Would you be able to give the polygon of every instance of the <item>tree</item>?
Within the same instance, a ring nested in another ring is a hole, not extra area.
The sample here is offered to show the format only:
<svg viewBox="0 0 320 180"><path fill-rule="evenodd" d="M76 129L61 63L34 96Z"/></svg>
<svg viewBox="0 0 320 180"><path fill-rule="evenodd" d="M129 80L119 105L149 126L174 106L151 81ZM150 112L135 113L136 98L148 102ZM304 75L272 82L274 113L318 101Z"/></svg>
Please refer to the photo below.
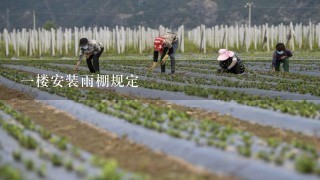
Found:
<svg viewBox="0 0 320 180"><path fill-rule="evenodd" d="M46 21L43 26L43 28L47 30L51 30L51 28L56 29L56 26L54 22L52 21Z"/></svg>

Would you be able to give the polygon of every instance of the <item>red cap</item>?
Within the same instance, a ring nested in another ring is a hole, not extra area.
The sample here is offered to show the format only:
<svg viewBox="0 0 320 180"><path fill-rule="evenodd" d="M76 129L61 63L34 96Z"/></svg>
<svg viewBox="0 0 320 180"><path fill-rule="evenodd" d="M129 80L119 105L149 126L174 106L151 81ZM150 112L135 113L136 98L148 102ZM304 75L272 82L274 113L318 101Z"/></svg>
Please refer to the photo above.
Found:
<svg viewBox="0 0 320 180"><path fill-rule="evenodd" d="M161 37L157 37L154 42L154 49L157 51L161 51L163 48L164 39Z"/></svg>

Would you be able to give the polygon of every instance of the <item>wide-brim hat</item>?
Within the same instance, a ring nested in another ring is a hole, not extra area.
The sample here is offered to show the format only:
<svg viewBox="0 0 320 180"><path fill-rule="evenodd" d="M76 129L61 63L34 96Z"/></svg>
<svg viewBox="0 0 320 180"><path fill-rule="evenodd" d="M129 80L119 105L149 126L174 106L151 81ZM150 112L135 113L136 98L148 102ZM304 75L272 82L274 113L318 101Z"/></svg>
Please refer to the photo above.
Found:
<svg viewBox="0 0 320 180"><path fill-rule="evenodd" d="M219 55L217 59L218 61L222 61L226 60L231 57L233 57L235 53L233 51L229 51L225 49L220 49L218 53L219 53Z"/></svg>

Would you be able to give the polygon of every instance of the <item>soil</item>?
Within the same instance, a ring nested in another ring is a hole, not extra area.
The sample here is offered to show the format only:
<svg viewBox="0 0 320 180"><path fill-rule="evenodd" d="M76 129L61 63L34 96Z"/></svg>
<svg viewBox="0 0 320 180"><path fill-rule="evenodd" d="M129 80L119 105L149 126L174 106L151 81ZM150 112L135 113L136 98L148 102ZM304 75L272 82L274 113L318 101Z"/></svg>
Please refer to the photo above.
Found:
<svg viewBox="0 0 320 180"><path fill-rule="evenodd" d="M98 155L107 159L116 159L120 167L126 170L138 173L145 175L151 179L231 179L231 177L224 177L212 174L181 159L169 156L160 152L155 152L144 146L135 143L123 137L117 137L116 135L89 124L81 122L77 120L66 112L58 110L50 106L41 103L34 100L29 96L21 92L0 85L0 99L5 101L9 105L16 110L31 118L32 121L59 136L64 136L74 145L93 154Z"/></svg>

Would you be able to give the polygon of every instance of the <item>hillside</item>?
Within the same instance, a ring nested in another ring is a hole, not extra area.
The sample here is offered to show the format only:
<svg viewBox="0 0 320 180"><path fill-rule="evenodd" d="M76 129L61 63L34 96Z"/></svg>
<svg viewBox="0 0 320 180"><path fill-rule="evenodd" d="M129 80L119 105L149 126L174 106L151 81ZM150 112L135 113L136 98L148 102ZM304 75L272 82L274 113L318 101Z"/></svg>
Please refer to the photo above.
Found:
<svg viewBox="0 0 320 180"><path fill-rule="evenodd" d="M142 25L152 27L156 27L160 24L170 27L175 27L184 24L188 27L191 28L200 24L205 24L209 26L217 24L225 24L246 23L248 18L248 10L243 6L249 1L241 0L176 0L172 1L168 0L100 0L93 1L77 0L70 0L66 1L60 0L30 0L26 1L10 0L5 0L0 7L0 30L6 27L15 28L20 28L24 27L33 28L33 10L35 10L37 27L41 27L47 21L53 21L58 26L66 27L83 26L113 26L118 25L131 26ZM273 0L266 1L260 0L251 1L255 4L252 14L252 24L262 24L267 22L273 24L293 22L297 22L308 23L309 20L317 23L320 19L319 13L317 10L320 6L315 0L308 0L304 1L294 0L285 0L281 1Z"/></svg>

